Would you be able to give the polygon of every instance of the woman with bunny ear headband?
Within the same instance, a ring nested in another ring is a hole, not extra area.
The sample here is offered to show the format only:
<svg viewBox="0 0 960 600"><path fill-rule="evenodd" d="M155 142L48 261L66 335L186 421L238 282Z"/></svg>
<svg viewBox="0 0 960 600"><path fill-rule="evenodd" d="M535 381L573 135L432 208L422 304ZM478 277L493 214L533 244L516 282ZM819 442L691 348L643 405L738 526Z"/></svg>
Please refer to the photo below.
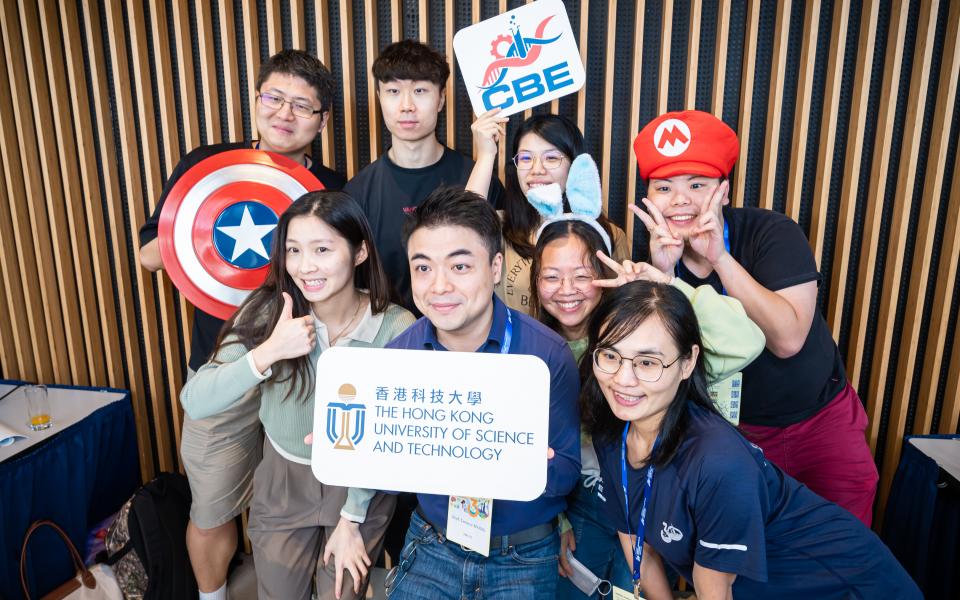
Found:
<svg viewBox="0 0 960 600"><path fill-rule="evenodd" d="M558 185L562 197L568 186L568 174L575 159L585 152L583 136L575 124L563 116L546 114L533 116L523 121L514 137L506 167L504 212L500 213L503 221L505 247L502 277L495 291L509 307L529 314L532 291L530 276L530 262L532 258L536 232L544 219L528 201L528 193L532 190L552 184ZM500 110L494 109L478 117L472 126L476 152L476 163L466 188L484 196L494 171L499 140L504 137L507 118L499 116ZM624 232L601 213L595 219L611 240L614 258L619 261L630 259L631 255Z"/></svg>
<svg viewBox="0 0 960 600"><path fill-rule="evenodd" d="M579 362L587 347L587 325L605 290L639 279L671 285L676 279L645 263L619 262L609 258L610 240L596 219L600 212L599 177L592 157L583 153L572 162L567 179L567 197L571 211L563 213L561 195L557 185L544 186L530 191L528 201L541 213L543 222L537 233L530 274L536 288L531 301L532 315L562 335ZM604 517L604 495L612 490L599 479L599 465L589 435L581 435L581 483L568 498L568 509L562 523L560 566L561 574L567 576L558 583L558 598L585 598L584 590L574 588L573 567L566 553L568 549L576 560L602 580L626 590L630 585L630 572L622 554L616 529ZM690 299L702 324L706 341L704 357L711 382L722 379L746 365L763 349L764 339L759 329L748 319L739 302L732 302L707 286L695 289L677 280L675 284Z"/></svg>

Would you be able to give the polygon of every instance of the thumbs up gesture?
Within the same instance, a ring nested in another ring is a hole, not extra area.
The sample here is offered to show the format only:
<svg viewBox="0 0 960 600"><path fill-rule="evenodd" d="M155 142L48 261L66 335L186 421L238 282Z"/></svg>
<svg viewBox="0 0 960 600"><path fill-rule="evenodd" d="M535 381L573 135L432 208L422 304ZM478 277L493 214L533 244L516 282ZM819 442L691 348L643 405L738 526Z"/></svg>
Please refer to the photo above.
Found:
<svg viewBox="0 0 960 600"><path fill-rule="evenodd" d="M314 348L316 341L316 336L313 316L309 315L293 319L292 299L288 293L283 292L283 307L278 320L269 338L253 350L253 358L259 372L263 373L267 371L272 364L280 360L294 358L308 354Z"/></svg>

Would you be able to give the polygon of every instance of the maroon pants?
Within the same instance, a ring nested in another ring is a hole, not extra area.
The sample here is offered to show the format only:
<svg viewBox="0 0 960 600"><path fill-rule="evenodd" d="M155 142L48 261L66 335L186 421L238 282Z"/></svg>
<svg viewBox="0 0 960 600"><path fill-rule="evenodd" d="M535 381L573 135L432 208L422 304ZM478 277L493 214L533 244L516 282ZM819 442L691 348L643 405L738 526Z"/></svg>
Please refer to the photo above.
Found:
<svg viewBox="0 0 960 600"><path fill-rule="evenodd" d="M762 449L768 460L824 498L845 508L869 527L872 520L872 513L878 478L878 472L865 437L867 417L857 393L848 382L843 391L818 413L803 421L783 428L741 424L740 429L744 436Z"/></svg>

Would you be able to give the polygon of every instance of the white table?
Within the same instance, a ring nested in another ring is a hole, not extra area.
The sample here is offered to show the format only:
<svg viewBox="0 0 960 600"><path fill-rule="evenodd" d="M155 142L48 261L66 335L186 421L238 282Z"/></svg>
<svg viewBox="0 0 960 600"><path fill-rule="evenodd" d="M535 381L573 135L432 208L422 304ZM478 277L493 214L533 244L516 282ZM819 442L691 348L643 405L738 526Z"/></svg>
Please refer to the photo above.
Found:
<svg viewBox="0 0 960 600"><path fill-rule="evenodd" d="M960 438L944 439L918 438L910 438L910 443L927 456L934 460L943 471L953 478L955 483L960 483Z"/></svg>
<svg viewBox="0 0 960 600"><path fill-rule="evenodd" d="M77 389L49 387L48 394L52 426L44 430L31 431L28 424L27 405L25 386L16 386L0 383L0 422L17 433L24 435L28 438L19 440L8 446L0 447L0 463L53 436L86 417L106 405L127 398L126 394L87 388Z"/></svg>

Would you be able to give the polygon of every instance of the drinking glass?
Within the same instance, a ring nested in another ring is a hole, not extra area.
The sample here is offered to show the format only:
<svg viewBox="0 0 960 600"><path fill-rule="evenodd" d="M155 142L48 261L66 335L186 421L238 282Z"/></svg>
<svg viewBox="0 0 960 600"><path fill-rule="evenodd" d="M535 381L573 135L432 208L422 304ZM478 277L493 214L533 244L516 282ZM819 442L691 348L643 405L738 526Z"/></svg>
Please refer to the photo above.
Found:
<svg viewBox="0 0 960 600"><path fill-rule="evenodd" d="M31 385L26 387L25 391L27 399L29 426L31 430L36 431L47 429L52 425L48 395L47 389L45 385Z"/></svg>

